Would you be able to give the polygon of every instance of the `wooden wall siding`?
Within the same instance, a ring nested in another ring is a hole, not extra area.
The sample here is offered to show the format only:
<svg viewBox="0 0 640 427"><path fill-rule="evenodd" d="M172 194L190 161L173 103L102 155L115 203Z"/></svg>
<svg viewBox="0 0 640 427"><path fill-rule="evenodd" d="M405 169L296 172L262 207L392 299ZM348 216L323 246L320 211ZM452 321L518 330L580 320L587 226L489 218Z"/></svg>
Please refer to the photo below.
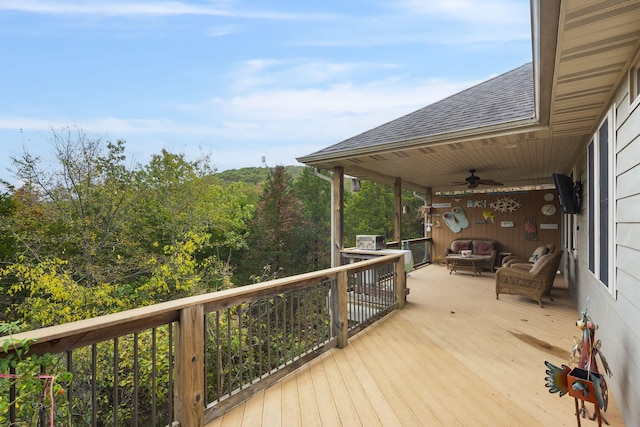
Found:
<svg viewBox="0 0 640 427"><path fill-rule="evenodd" d="M561 228L562 216L556 190L547 190L508 194L480 194L464 196L449 197L433 196L433 204L444 203L451 203L451 207L459 206L464 210L469 222L469 227L455 234L445 223L441 215L452 208L432 208L432 222L440 221L440 227L432 227L432 234L434 246L433 256L442 255L453 239L462 238L483 238L496 240L499 244L498 252L510 252L516 255L529 256L538 246L554 243L557 249L561 247ZM510 198L520 203L520 207L512 212L499 212L491 208L489 204L505 197ZM525 240L524 220L525 216L535 216L538 231L536 240ZM541 208L545 203L550 203L556 206L556 213L551 216L542 215ZM495 217L492 223L490 219L483 223L477 223L484 221L483 211L491 211ZM557 224L558 229L541 229L541 224ZM513 221L514 228L506 228L501 226L502 221ZM544 201L545 193L552 193L555 198L550 202ZM486 207L476 207L486 203Z"/></svg>

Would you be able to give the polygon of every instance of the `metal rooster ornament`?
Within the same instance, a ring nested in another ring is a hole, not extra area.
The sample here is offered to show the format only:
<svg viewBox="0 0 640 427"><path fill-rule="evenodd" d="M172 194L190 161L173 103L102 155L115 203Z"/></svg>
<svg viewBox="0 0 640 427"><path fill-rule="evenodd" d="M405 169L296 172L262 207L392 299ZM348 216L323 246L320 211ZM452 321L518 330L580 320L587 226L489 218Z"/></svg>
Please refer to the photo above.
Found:
<svg viewBox="0 0 640 427"><path fill-rule="evenodd" d="M577 368L573 369L566 365L558 367L549 362L545 361L547 367L545 381L550 393L559 393L560 397L568 393L576 399L576 415L580 426L579 416L588 417L593 421L597 417L600 424L600 409L606 411L608 404L608 390L604 376L600 375L595 357L598 355L605 373L611 377L611 372L605 357L600 350L601 340L594 340L595 331L598 326L593 322L585 308L582 312L581 319L576 322L576 326L583 332L580 339L574 338L575 344L571 351L569 361L572 365L578 357ZM595 407L594 415L590 416L585 406L585 400L594 403ZM582 401L578 409L578 400Z"/></svg>

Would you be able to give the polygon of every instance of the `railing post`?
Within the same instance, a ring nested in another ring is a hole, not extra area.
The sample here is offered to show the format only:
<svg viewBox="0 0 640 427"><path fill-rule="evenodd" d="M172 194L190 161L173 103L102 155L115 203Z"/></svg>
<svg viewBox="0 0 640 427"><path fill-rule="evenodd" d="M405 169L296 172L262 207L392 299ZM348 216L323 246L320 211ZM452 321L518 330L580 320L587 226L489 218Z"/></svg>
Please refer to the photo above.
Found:
<svg viewBox="0 0 640 427"><path fill-rule="evenodd" d="M204 382L204 312L202 304L181 309L180 320L176 328L175 369L175 379L174 396L176 419L183 426L204 426L204 404L205 399Z"/></svg>
<svg viewBox="0 0 640 427"><path fill-rule="evenodd" d="M336 325L337 345L338 348L345 348L348 344L348 320L347 297L347 288L348 276L347 271L340 271L337 275L337 289L333 298L334 302L333 307L335 307L337 313L334 316L334 324Z"/></svg>
<svg viewBox="0 0 640 427"><path fill-rule="evenodd" d="M397 276L396 277L396 293L398 304L398 309L403 309L405 305L406 299L406 277L404 265L404 259L405 261L404 255L398 258L395 263L396 265L395 267Z"/></svg>

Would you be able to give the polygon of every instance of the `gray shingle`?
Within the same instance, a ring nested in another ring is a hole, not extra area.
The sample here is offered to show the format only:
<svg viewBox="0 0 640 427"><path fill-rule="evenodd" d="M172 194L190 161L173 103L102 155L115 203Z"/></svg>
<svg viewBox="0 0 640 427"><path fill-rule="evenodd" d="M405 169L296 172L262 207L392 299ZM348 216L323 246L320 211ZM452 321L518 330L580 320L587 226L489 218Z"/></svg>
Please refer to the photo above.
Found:
<svg viewBox="0 0 640 427"><path fill-rule="evenodd" d="M478 128L513 121L531 118L534 113L534 96L532 62L522 66L404 116L370 130L318 151L310 155L337 154L345 150L362 149L390 143Z"/></svg>

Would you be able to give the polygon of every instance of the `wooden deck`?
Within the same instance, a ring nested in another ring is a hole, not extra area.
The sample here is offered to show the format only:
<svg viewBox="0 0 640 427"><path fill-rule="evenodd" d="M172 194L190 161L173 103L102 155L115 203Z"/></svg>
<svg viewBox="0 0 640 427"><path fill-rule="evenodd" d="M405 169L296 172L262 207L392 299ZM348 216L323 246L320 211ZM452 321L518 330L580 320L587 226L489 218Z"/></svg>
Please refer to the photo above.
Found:
<svg viewBox="0 0 640 427"><path fill-rule="evenodd" d="M545 359L557 365L568 364L568 354L579 331L574 324L579 317L562 277L558 276L552 294L555 300L540 308L536 302L516 296L502 295L496 301L494 274L484 273L479 278L463 272L450 275L444 266L432 265L411 272L408 284L411 290L406 308L391 314L352 338L345 349L333 349L235 409L210 423L206 427L251 426L523 426L577 426L573 398L549 393L545 385ZM605 417L611 426L625 426L611 394ZM598 424L582 418L582 426Z"/></svg>

